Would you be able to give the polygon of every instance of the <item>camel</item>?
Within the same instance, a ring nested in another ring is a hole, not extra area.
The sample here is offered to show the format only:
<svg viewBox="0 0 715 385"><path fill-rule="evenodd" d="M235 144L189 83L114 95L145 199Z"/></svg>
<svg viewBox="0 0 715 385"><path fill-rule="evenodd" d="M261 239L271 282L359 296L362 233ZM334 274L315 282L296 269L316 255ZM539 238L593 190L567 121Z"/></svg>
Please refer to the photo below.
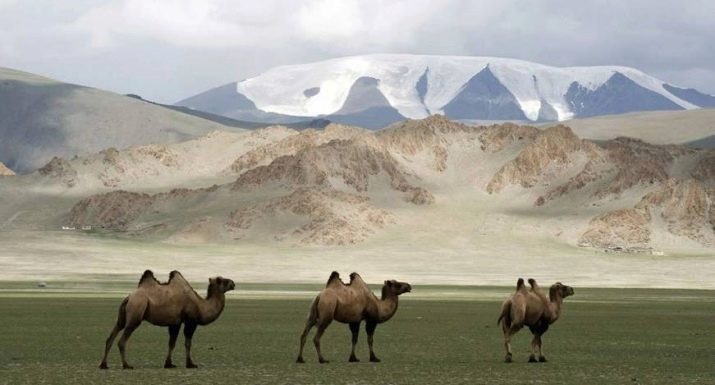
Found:
<svg viewBox="0 0 715 385"><path fill-rule="evenodd" d="M504 302L497 324L501 324L505 340L504 344L506 351L505 362L512 362L511 339L523 326L528 326L534 336L531 345L532 350L528 362L548 362L542 351L542 335L548 330L549 326L558 320L560 316L563 299L574 294L573 288L557 282L550 287L548 299L544 294L534 279L528 279L531 288L527 289L522 278L518 278L515 293L511 294ZM539 356L538 361L535 355L537 348Z"/></svg>
<svg viewBox="0 0 715 385"><path fill-rule="evenodd" d="M352 349L348 362L359 362L355 354L355 349L358 338L360 323L365 319L370 357L370 362L380 362L373 350L373 338L375 330L378 324L386 322L394 316L398 307L398 296L411 291L411 284L390 280L384 281L381 298L379 300L357 273L350 273L350 281L347 285L341 280L337 272L332 272L325 287L312 302L303 332L300 339L300 347L297 362L304 363L303 351L307 336L312 328L317 324L317 331L314 339L314 343L320 363L330 362L321 355L320 340L324 332L333 320L343 323L347 323L352 334Z"/></svg>
<svg viewBox="0 0 715 385"><path fill-rule="evenodd" d="M177 271L171 271L168 283L160 283L149 269L143 273L136 289L124 299L119 308L118 317L114 327L106 341L104 355L100 365L100 369L107 369L107 357L112 344L118 333L125 329L118 343L124 370L134 368L126 362L126 344L132 333L145 320L155 325L168 327L169 333L169 344L168 353L164 364L164 368L173 368L177 367L172 363L172 354L182 323L184 324L184 331L186 354L186 368L197 368L191 357L191 340L198 325L206 325L216 320L222 312L225 304L225 293L236 288L233 280L220 277L210 278L206 298L201 298L181 274Z"/></svg>

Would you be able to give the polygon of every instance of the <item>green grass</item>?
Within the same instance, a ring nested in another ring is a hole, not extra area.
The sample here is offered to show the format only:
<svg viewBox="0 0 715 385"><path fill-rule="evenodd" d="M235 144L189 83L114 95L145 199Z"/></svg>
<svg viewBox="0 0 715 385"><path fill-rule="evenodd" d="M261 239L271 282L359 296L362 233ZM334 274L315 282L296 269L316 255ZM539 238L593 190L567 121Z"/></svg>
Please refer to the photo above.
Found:
<svg viewBox="0 0 715 385"><path fill-rule="evenodd" d="M199 328L194 339L193 359L201 366L198 370L162 369L167 340L166 329L144 324L135 332L128 346L129 361L137 368L133 371L121 371L118 351L113 347L108 371L97 370L104 341L114 322L120 298L7 295L0 298L0 383L194 383L337 384L418 383L521 384L702 384L715 382L715 294L707 291L659 290L577 289L576 296L568 299L562 317L544 337L545 350L550 362L542 364L527 364L530 333L522 329L513 342L515 363L503 364L502 336L495 323L501 302L496 297L508 292L508 288L417 288L405 296L394 319L378 327L376 335L376 351L383 363L368 364L365 336L361 331L358 356L363 362L355 364L347 363L350 345L347 325L333 323L323 338L324 355L333 362L319 365L311 342L306 347L306 365L294 364L298 339L310 301L307 295L289 299L234 298L228 301L225 312L214 324ZM440 292L461 292L460 301L433 298ZM174 358L176 364L184 363L183 339L181 335ZM256 285L255 290L279 288ZM420 291L433 294L417 299Z"/></svg>

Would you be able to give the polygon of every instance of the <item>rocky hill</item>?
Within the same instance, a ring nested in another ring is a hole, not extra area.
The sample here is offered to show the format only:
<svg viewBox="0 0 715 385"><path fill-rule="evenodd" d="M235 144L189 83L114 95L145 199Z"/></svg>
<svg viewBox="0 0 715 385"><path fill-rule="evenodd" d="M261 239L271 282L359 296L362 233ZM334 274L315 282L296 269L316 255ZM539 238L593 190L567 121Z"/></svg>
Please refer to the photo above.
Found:
<svg viewBox="0 0 715 385"><path fill-rule="evenodd" d="M656 145L628 137L596 142L579 138L566 124L543 129L513 124L472 127L436 115L422 120L407 120L375 133L357 128L333 124L322 130L299 131L274 126L246 133L217 132L181 143L104 150L89 156L70 159L56 158L34 173L0 183L0 193L13 186L33 192L14 206L17 210L40 210L36 194L61 194L63 200L37 218L54 218L51 223L78 228L87 227L131 238L161 240L173 243L279 242L302 245L346 245L389 238L412 239L426 238L435 243L488 236L490 247L500 247L527 239L545 239L566 245L625 252L674 252L683 248L705 250L715 244L715 151L694 149L679 145Z"/></svg>

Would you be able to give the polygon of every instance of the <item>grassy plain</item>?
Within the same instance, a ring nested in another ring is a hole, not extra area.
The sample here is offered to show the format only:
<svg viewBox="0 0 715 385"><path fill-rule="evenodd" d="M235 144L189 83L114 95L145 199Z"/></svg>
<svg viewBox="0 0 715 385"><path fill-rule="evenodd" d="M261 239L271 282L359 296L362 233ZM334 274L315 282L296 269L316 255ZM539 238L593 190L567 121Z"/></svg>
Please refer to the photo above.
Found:
<svg viewBox="0 0 715 385"><path fill-rule="evenodd" d="M322 342L329 364L318 365L312 344L307 344L305 365L294 364L299 334L312 296L319 288L315 285L239 285L237 293L229 297L224 314L213 324L199 329L194 339L193 355L200 369L162 369L167 339L167 330L146 324L136 331L128 346L129 361L137 368L132 371L121 370L117 348L113 348L108 372L97 369L104 341L115 319L123 285L93 290L30 290L25 283L0 282L0 383L108 383L184 383L321 384L467 384L696 384L715 383L715 294L711 291L645 289L576 289L576 295L567 300L563 316L545 336L545 350L550 363L527 364L530 335L527 329L519 333L514 342L515 362L510 364L503 363L502 339L496 321L501 299L510 288L480 287L418 286L401 301L399 310L394 319L376 329L376 351L383 363L368 364L365 335L361 333L358 356L364 362L349 364L349 332L346 325L332 324ZM183 336L174 355L175 363L183 363Z"/></svg>

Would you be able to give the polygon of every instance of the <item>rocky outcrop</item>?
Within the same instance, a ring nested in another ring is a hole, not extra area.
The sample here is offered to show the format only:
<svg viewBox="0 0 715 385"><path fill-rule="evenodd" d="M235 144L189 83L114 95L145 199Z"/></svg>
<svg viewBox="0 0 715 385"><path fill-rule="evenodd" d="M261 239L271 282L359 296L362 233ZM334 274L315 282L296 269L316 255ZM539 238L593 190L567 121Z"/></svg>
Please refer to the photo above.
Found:
<svg viewBox="0 0 715 385"><path fill-rule="evenodd" d="M359 135L366 135L365 131L359 128L335 124L329 124L324 130L320 131L309 129L293 135L288 136L278 141L259 146L243 154L232 163L227 170L227 172L238 174L261 165L265 165L279 157L289 155L293 155L302 150L323 144L335 139L349 139Z"/></svg>
<svg viewBox="0 0 715 385"><path fill-rule="evenodd" d="M578 241L580 246L591 247L614 250L621 250L648 249L649 245L651 232L649 228L650 220L650 216L647 211L635 209L621 209L599 215L591 220L586 231L582 235Z"/></svg>
<svg viewBox="0 0 715 385"><path fill-rule="evenodd" d="M702 182L695 179L679 180L671 179L659 188L643 197L636 207L637 209L646 210L655 214L659 212L661 217L666 224L668 231L676 235L687 237L708 246L715 246L715 187L706 187Z"/></svg>
<svg viewBox="0 0 715 385"><path fill-rule="evenodd" d="M624 250L649 248L651 233L650 228L653 224L656 216L660 217L670 233L688 238L707 246L715 246L715 188L708 188L699 181L694 179L680 180L670 179L665 183L646 195L632 208L616 210L595 217L589 224L579 241L579 245L594 247Z"/></svg>
<svg viewBox="0 0 715 385"><path fill-rule="evenodd" d="M335 245L355 244L363 241L377 230L386 226L394 220L393 216L385 210L374 207L366 197L330 189L298 188L292 193L286 196L275 198L266 203L242 207L232 212L226 224L226 228L236 236L240 236L252 228L258 220L271 220L277 216L287 213L305 218L306 223L289 229L283 233L274 235L276 239L295 239L302 244Z"/></svg>
<svg viewBox="0 0 715 385"><path fill-rule="evenodd" d="M715 150L710 150L703 153L693 170L692 175L693 178L707 185L712 186L715 182Z"/></svg>
<svg viewBox="0 0 715 385"><path fill-rule="evenodd" d="M683 146L668 145L664 146L653 145L636 139L626 138L619 138L605 143L604 148L608 155L608 162L614 166L615 175L606 186L602 187L595 195L599 197L622 194L622 192L638 185L651 186L665 182L668 178L668 169L675 159L683 155L692 154L695 150L689 149Z"/></svg>
<svg viewBox="0 0 715 385"><path fill-rule="evenodd" d="M516 158L504 165L492 178L486 188L489 193L499 192L508 185L516 184L526 188L532 187L549 171L554 172L561 168L566 168L570 166L576 152L582 153L589 159L596 159L602 156L600 148L593 143L579 138L567 126L559 125L547 129L538 133L532 142L523 148Z"/></svg>
<svg viewBox="0 0 715 385"><path fill-rule="evenodd" d="M178 166L178 160L179 156L176 152L165 145L145 145L133 149L130 153L133 158L151 157L157 160L163 165L167 167L174 167Z"/></svg>
<svg viewBox="0 0 715 385"><path fill-rule="evenodd" d="M377 133L377 137L384 146L397 154L407 157L411 157L421 152L427 153L432 159L430 167L439 172L446 170L449 155L448 146L455 140L455 136L460 134L475 135L480 132L480 128L470 127L463 124L451 121L442 115L433 115L421 120L409 120L395 124L389 128Z"/></svg>
<svg viewBox="0 0 715 385"><path fill-rule="evenodd" d="M78 181L78 173L67 160L55 156L51 161L44 166L38 169L37 172L41 175L58 180L68 187L72 187L76 185Z"/></svg>
<svg viewBox="0 0 715 385"><path fill-rule="evenodd" d="M5 176L14 176L15 174L15 172L10 169L4 164L1 161L0 164L0 177Z"/></svg>
<svg viewBox="0 0 715 385"><path fill-rule="evenodd" d="M498 125L493 125L487 128L479 137L481 144L481 150L492 153L501 151L506 147L515 143L529 143L533 141L541 131L533 126L523 126L509 123Z"/></svg>
<svg viewBox="0 0 715 385"><path fill-rule="evenodd" d="M362 136L349 140L334 140L316 147L308 147L292 155L279 157L268 165L254 168L242 174L232 186L235 191L272 182L280 183L285 188L291 188L309 186L330 187L339 181L361 193L367 192L372 178L382 175L387 178L392 189L404 193L404 199L417 204L432 203L431 194L422 188L412 185L409 181L410 177L383 146L372 136Z"/></svg>
<svg viewBox="0 0 715 385"><path fill-rule="evenodd" d="M69 222L76 227L89 226L96 228L117 231L124 231L131 230L141 234L142 228L136 225L137 220L143 215L157 212L161 209L167 211L176 210L176 205L179 200L206 196L217 191L220 187L215 185L207 188L197 189L178 188L167 192L153 194L139 193L120 190L89 196L74 205L69 214Z"/></svg>
<svg viewBox="0 0 715 385"><path fill-rule="evenodd" d="M70 223L75 227L88 226L104 229L118 231L125 231L129 229L130 225L156 201L156 197L148 194L130 192L121 190L108 193L91 196L82 200L73 207L70 212Z"/></svg>
<svg viewBox="0 0 715 385"><path fill-rule="evenodd" d="M544 205L547 202L568 194L577 190L583 189L590 184L602 178L608 167L600 156L589 160L581 171L566 182L555 187L549 190L543 195L538 198L535 203L538 206Z"/></svg>

